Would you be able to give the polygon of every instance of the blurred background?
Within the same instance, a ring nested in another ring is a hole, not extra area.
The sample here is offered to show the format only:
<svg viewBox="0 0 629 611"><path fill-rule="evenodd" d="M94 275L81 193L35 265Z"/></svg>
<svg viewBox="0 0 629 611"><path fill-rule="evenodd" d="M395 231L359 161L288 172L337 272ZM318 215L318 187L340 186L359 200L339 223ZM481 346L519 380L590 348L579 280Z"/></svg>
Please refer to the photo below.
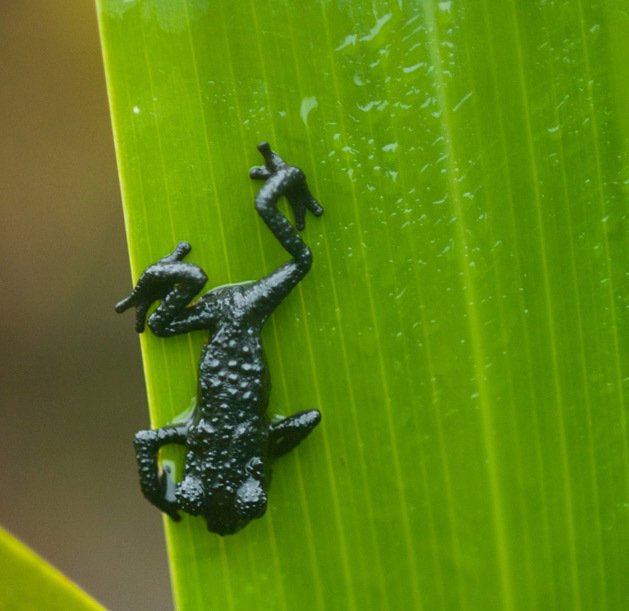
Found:
<svg viewBox="0 0 629 611"><path fill-rule="evenodd" d="M0 233L0 317L2 344L0 352L0 523L111 609L172 609L160 514L143 499L138 486L132 444L133 433L149 424L138 340L132 329L132 317L117 317L112 305L130 290L131 284L112 137L94 6L92 2L50 2L43 0L0 0Z"/></svg>

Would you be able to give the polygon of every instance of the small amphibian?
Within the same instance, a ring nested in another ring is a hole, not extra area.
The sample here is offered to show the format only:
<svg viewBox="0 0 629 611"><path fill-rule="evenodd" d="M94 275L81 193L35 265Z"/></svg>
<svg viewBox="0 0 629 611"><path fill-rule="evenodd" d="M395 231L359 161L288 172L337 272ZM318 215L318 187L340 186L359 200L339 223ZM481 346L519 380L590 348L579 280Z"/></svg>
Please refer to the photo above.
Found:
<svg viewBox="0 0 629 611"><path fill-rule="evenodd" d="M310 194L303 171L286 163L264 142L258 147L266 164L250 169L250 178L265 180L255 199L255 207L268 227L292 259L261 280L220 287L205 293L194 303L189 303L207 282L206 274L196 265L182 260L192 250L188 242L182 242L170 253L144 271L130 295L115 306L117 313L135 307L137 332L143 332L149 307L156 301L161 302L148 318L148 327L156 336L165 337L201 330L209 332L210 336L201 353L199 371L199 394L196 409L186 422L138 432L134 441L142 491L146 498L174 520L179 521L178 510L204 517L209 530L222 535L232 534L265 513L272 460L295 448L322 419L317 409L303 411L278 421L270 421L266 416L270 387L260 337L261 329L269 316L312 267L312 253L294 227L277 209L277 201L284 195L293 209L297 229L303 230L307 210L320 217L324 210ZM159 469L157 459L159 449L166 444L180 444L186 448L183 480L174 483L169 468Z"/></svg>

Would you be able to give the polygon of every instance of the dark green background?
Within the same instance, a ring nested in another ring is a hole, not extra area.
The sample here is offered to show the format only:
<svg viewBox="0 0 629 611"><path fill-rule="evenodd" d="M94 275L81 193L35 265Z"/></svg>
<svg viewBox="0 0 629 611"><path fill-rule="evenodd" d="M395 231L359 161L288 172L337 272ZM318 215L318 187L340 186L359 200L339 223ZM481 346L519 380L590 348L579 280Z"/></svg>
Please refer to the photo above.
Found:
<svg viewBox="0 0 629 611"><path fill-rule="evenodd" d="M45 0L0 1L0 465L0 522L111 609L172 609L160 515L143 500L138 488L131 440L135 431L149 424L137 337L128 323L113 312L113 303L127 292L131 283L95 11L92 2L49 2Z"/></svg>

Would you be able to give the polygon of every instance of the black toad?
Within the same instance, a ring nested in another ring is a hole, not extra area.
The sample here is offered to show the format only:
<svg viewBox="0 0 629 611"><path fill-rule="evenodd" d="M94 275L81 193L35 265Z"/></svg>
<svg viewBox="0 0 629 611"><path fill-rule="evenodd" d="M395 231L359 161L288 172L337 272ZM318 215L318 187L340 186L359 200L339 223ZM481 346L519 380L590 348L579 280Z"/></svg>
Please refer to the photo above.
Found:
<svg viewBox="0 0 629 611"><path fill-rule="evenodd" d="M278 198L286 196L294 212L296 229L303 230L307 210L320 217L324 210L310 193L302 170L285 163L265 142L258 146L266 165L251 168L250 177L266 181L255 198L256 210L292 259L261 280L216 288L202 295L196 303L189 305L190 300L205 286L207 275L196 265L182 261L192 248L187 242L181 242L174 251L146 269L130 295L115 306L119 313L133 307L136 311L136 331L143 332L148 309L155 301L161 302L148 319L148 326L155 335L165 337L200 330L210 331L210 339L202 350L199 371L199 406L185 423L137 432L135 446L142 491L147 499L176 521L180 519L177 510L204 517L209 530L222 535L235 533L253 519L261 517L266 511L271 460L296 447L314 428L322 418L318 410L303 411L279 421L270 422L265 415L270 389L260 337L262 327L272 312L308 272L312 263L312 254L296 230L277 209ZM175 484L167 468L160 472L157 462L158 449L167 444L180 444L187 447L183 480Z"/></svg>

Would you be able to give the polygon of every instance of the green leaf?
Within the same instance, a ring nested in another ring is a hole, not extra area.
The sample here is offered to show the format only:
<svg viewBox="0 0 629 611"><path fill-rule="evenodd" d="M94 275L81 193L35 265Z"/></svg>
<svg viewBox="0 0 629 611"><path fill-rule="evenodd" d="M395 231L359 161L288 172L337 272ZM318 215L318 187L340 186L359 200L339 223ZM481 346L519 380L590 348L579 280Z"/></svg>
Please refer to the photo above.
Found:
<svg viewBox="0 0 629 611"><path fill-rule="evenodd" d="M22 543L0 527L0 609L14 611L40 609L66 611L98 610L103 608L76 585Z"/></svg>
<svg viewBox="0 0 629 611"><path fill-rule="evenodd" d="M221 538L206 531L200 518L165 524L176 605L183 609L622 609L629 598L629 451L627 437L627 240L629 12L624 1L461 0L433 1L255 0L231 1L99 0L98 7L134 279L182 239L194 245L189 258L209 272L209 286L261 277L287 258L251 208L256 187L247 178L247 168L260 162L255 143L267 139L287 160L302 167L326 212L322 219L309 218L304 237L316 256L311 273L274 315L263 333L273 385L270 412L283 415L317 406L324 413L322 425L304 444L275 464L268 514L234 536ZM141 336L153 427L170 421L195 402L201 334L165 340ZM182 455L164 453L181 466Z"/></svg>

